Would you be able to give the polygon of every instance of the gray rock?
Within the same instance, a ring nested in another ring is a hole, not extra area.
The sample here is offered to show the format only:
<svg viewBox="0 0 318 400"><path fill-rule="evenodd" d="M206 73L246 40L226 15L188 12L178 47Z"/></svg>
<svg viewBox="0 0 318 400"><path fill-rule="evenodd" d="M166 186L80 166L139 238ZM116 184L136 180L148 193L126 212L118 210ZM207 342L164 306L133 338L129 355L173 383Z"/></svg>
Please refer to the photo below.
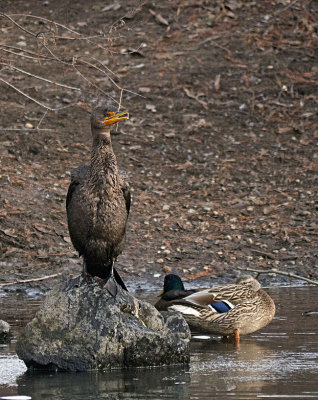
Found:
<svg viewBox="0 0 318 400"><path fill-rule="evenodd" d="M0 343L4 343L10 341L10 326L6 321L2 320L0 320Z"/></svg>
<svg viewBox="0 0 318 400"><path fill-rule="evenodd" d="M37 368L59 370L81 371L97 369L124 368L140 366L156 366L177 363L189 363L189 351L190 331L184 319L178 314L169 312L162 315L150 304L136 299L132 295L118 287L117 297L112 297L105 287L101 286L99 278L93 279L89 282L80 277L61 284L50 292L34 319L28 324L17 342L16 349L18 356L24 361L28 368Z"/></svg>

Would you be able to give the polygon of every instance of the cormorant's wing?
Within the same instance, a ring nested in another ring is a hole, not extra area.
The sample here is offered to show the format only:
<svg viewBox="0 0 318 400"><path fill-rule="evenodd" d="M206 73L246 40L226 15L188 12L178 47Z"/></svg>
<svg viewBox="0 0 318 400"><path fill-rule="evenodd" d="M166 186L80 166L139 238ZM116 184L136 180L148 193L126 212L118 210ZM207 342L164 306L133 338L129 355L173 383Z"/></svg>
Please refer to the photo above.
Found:
<svg viewBox="0 0 318 400"><path fill-rule="evenodd" d="M68 189L66 200L66 208L68 208L68 206L71 200L73 194L76 189L76 188L84 179L90 168L90 167L86 165L82 165L74 169L71 173L71 182Z"/></svg>
<svg viewBox="0 0 318 400"><path fill-rule="evenodd" d="M131 203L131 197L130 188L128 180L128 176L126 172L119 170L118 173L119 177L119 181L126 204L127 216L129 215Z"/></svg>

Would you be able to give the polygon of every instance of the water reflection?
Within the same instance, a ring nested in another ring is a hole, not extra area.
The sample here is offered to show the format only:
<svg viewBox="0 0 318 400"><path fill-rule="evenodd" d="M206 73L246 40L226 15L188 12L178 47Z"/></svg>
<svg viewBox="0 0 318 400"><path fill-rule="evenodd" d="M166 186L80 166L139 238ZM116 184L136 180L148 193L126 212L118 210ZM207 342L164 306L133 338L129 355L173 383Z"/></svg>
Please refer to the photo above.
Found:
<svg viewBox="0 0 318 400"><path fill-rule="evenodd" d="M261 392L263 387L271 378L271 371L264 368L264 359L271 359L275 358L275 351L264 343L250 342L241 341L239 349L235 349L232 343L215 342L207 343L192 343L192 349L191 372L191 387L200 393L200 388L203 387L211 393L227 393L233 391L236 393L257 394Z"/></svg>
<svg viewBox="0 0 318 400"><path fill-rule="evenodd" d="M317 380L318 366L318 345L317 318L302 315L302 305L310 304L317 306L318 302L318 288L294 289L283 288L270 291L277 305L277 313L274 321L264 329L242 339L239 349L235 349L230 343L223 343L219 341L192 342L191 375L191 392L196 394L192 399L201 398L203 392L222 400L227 393L246 399L273 397L300 398L318 398L318 384Z"/></svg>
<svg viewBox="0 0 318 400"><path fill-rule="evenodd" d="M89 399L99 400L106 399L194 399L207 400L213 398L220 400L226 399L230 396L242 399L271 398L296 398L301 399L314 398L318 399L318 319L316 314L304 315L304 310L318 310L318 287L291 288L271 288L270 293L274 299L277 307L276 316L272 323L262 330L248 336L242 336L239 348L235 348L232 342L225 342L217 338L205 337L194 339L191 344L191 362L188 368L175 366L167 368L141 369L126 371L115 371L108 373L31 373L23 374L24 367L14 354L14 344L0 347L0 368L7 368L5 374L0 374L0 396L17 394L30 396L34 399L72 399L76 400ZM13 320L17 319L17 332L21 321L16 316L17 305L15 303ZM30 314L30 309L25 305L25 310Z"/></svg>
<svg viewBox="0 0 318 400"><path fill-rule="evenodd" d="M57 374L41 373L29 373L25 374L17 380L19 394L27 394L34 398L43 398L59 400L70 399L135 399L159 398L184 399L189 397L190 377L188 368L180 367L176 367L149 369L142 369L127 371L117 371L101 373L61 373Z"/></svg>

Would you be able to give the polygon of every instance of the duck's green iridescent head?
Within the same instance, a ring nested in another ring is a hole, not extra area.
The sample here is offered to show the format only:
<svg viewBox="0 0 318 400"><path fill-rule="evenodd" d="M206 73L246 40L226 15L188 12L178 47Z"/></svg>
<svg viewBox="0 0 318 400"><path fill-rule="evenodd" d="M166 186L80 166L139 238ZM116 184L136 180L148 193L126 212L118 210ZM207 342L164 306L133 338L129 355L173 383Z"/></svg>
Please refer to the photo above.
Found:
<svg viewBox="0 0 318 400"><path fill-rule="evenodd" d="M181 279L178 275L174 274L169 274L165 276L164 281L164 286L163 291L158 295L161 296L170 291L179 290L184 291L185 289L183 283Z"/></svg>

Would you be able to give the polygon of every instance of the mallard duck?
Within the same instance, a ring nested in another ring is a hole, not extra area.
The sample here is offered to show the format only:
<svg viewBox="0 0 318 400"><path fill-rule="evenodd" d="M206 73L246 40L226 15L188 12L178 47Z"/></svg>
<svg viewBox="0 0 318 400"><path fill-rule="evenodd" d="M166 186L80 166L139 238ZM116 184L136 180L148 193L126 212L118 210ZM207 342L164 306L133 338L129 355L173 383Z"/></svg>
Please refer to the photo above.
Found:
<svg viewBox="0 0 318 400"><path fill-rule="evenodd" d="M186 290L183 283L181 279L178 275L174 274L167 274L164 279L164 287L162 291L159 295L160 298L155 305L155 308L160 311L165 311L170 306L172 301L181 299L194 293L197 292L197 289Z"/></svg>
<svg viewBox="0 0 318 400"><path fill-rule="evenodd" d="M223 286L218 286L208 289L196 292L179 300L172 300L168 306L168 310L173 310L181 312L191 327L201 331L224 336L229 336L234 335L236 342L240 341L240 335L248 334L260 329L270 323L274 316L275 312L275 304L271 298L261 287L259 282L251 276L235 284L231 284Z"/></svg>
<svg viewBox="0 0 318 400"><path fill-rule="evenodd" d="M126 225L130 207L130 194L128 185L118 172L116 157L112 149L110 129L112 125L128 118L128 114L124 112L116 112L110 111L104 107L98 107L91 113L91 128L93 141L92 146L91 161L89 166L82 165L74 170L71 175L71 182L67 193L66 206L69 232L71 240L75 248L84 259L84 272L89 275L98 277L109 283L106 287L115 297L117 290L116 285L110 277L114 277L116 282L127 290L117 271L113 268L116 257L122 252L125 239Z"/></svg>

